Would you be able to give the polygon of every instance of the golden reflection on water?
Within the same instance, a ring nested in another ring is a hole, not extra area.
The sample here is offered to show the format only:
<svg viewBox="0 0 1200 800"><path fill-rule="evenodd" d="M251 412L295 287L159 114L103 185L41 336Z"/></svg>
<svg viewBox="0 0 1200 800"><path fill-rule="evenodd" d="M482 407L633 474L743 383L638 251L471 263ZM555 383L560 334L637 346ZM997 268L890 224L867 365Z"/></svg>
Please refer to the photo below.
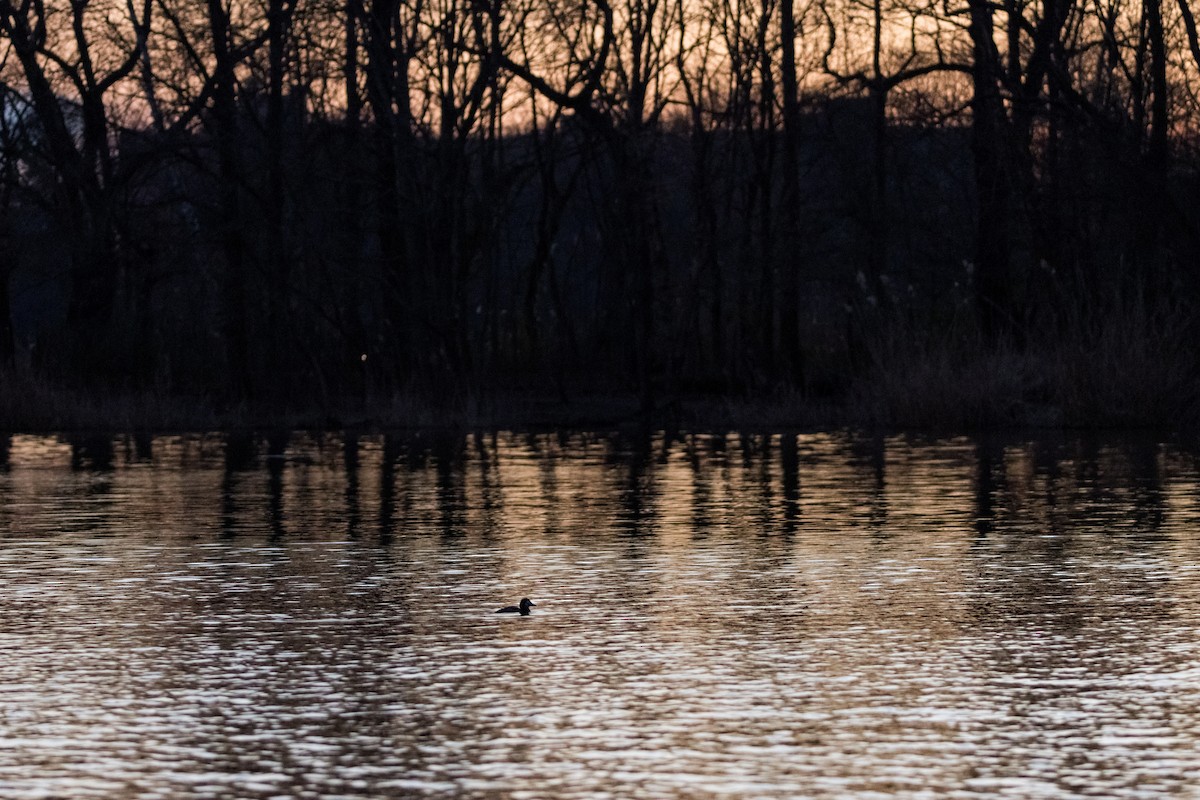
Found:
<svg viewBox="0 0 1200 800"><path fill-rule="evenodd" d="M1200 758L1200 551L1200 477L1192 450L1140 439L908 439L831 434L652 437L529 434L297 436L7 437L0 450L0 786L1 797L604 797L1083 796L1139 797L1192 792ZM526 595L539 605L529 618L495 616L493 609Z"/></svg>

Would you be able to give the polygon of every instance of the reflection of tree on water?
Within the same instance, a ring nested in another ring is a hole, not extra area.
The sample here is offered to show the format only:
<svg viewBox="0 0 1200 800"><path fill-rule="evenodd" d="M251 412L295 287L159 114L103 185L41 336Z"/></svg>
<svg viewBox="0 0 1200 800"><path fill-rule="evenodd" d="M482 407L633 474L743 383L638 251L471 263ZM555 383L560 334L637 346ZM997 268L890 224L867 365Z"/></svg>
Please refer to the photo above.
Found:
<svg viewBox="0 0 1200 800"><path fill-rule="evenodd" d="M692 539L701 539L709 536L709 529L714 522L713 515L714 496L710 474L713 470L711 463L714 453L723 452L724 440L722 436L700 437L693 435L686 440L686 451L691 478L692 499L691 509ZM708 454L701 452L704 445L708 447Z"/></svg>
<svg viewBox="0 0 1200 800"><path fill-rule="evenodd" d="M1002 444L984 439L977 443L976 539L969 553L974 566L970 587L974 627L969 633L987 645L979 650L980 705L997 702L987 735L1020 746L977 756L976 774L982 777L1010 778L1037 776L1065 791L1078 790L1070 775L1085 769L1111 773L1105 740L1112 731L1143 727L1171 728L1171 710L1153 698L1153 690L1123 680L1147 668L1146 638L1171 630L1172 604L1169 582L1148 578L1148 571L1169 554L1155 531L1163 520L1163 505L1156 450L1138 442L1114 452L1086 440L1065 448L1055 442ZM1168 665L1181 657L1164 650L1149 657Z"/></svg>
<svg viewBox="0 0 1200 800"><path fill-rule="evenodd" d="M1146 592L1148 583L1132 575L1122 575L1122 564L1157 554L1145 544L1160 540L1157 532L1163 521L1163 501L1156 457L1135 445L1117 452L1101 452L1085 441L1072 450L1057 451L1055 444L1025 443L1008 446L983 438L977 443L976 538L973 552L982 571L976 574L990 599L984 615L1000 612L1002 616L1046 614L1055 624L1073 627L1086 620L1126 614L1134 609L1089 605L1094 581L1126 583L1127 591ZM1062 468L1064 459L1075 466L1070 472ZM1130 490L1111 488L1126 485Z"/></svg>
<svg viewBox="0 0 1200 800"><path fill-rule="evenodd" d="M227 471L246 471L256 467L257 459L257 449L254 434L243 431L230 431L225 438L224 463Z"/></svg>
<svg viewBox="0 0 1200 800"><path fill-rule="evenodd" d="M360 462L359 447L359 436L356 432L347 431L342 438L342 454L346 480L344 495L346 518L346 534L348 539L356 539L358 535L360 522L359 484L359 466Z"/></svg>
<svg viewBox="0 0 1200 800"><path fill-rule="evenodd" d="M1162 537L1161 531L1165 517L1165 501L1162 476L1160 470L1160 446L1152 440L1140 439L1131 445L1130 461L1132 470L1131 480L1132 524L1141 540Z"/></svg>
<svg viewBox="0 0 1200 800"><path fill-rule="evenodd" d="M483 535L490 536L502 526L503 512L502 476L500 472L498 459L494 455L497 449L497 436L495 432L488 434L477 432L471 437L475 460L478 466L478 508ZM469 496L464 494L463 498L464 514L469 511ZM469 460L469 454L464 450L464 461Z"/></svg>
<svg viewBox="0 0 1200 800"><path fill-rule="evenodd" d="M748 484L755 486L757 493L757 501L753 507L753 518L755 527L760 536L766 536L774 533L776 521L776 479L773 467L773 436L769 434L756 435L743 433L739 438L741 445L744 469Z"/></svg>
<svg viewBox="0 0 1200 800"><path fill-rule="evenodd" d="M71 452L71 469L78 471L84 470L101 471L113 470L115 453L113 439L110 435L102 434L74 434L69 437Z"/></svg>
<svg viewBox="0 0 1200 800"><path fill-rule="evenodd" d="M144 461L151 461L153 456L153 436L147 432L143 431L134 433L133 437L136 459Z"/></svg>
<svg viewBox="0 0 1200 800"><path fill-rule="evenodd" d="M403 532L434 529L444 535L459 535L466 532L468 523L466 485L467 437L454 432L439 432L430 435L389 433L384 436L380 476L379 534L382 541L389 543L399 528ZM433 465L432 516L428 514L426 505L418 495L424 486L423 474Z"/></svg>
<svg viewBox="0 0 1200 800"><path fill-rule="evenodd" d="M122 437L125 462L130 463L135 461L144 462L153 462L153 437L149 432L141 431Z"/></svg>
<svg viewBox="0 0 1200 800"><path fill-rule="evenodd" d="M232 431L225 436L224 459L224 471L220 490L221 502L221 529L223 538L231 538L237 535L239 526L237 519L237 494L239 486L239 474L254 469L257 465L257 449L253 434L243 431Z"/></svg>
<svg viewBox="0 0 1200 800"><path fill-rule="evenodd" d="M284 488L284 473L287 462L287 449L290 437L288 431L273 431L267 438L268 451L267 456L268 484L268 516L270 523L272 540L278 539L286 534L283 492Z"/></svg>
<svg viewBox="0 0 1200 800"><path fill-rule="evenodd" d="M995 529L994 500L996 489L997 471L1003 471L1003 454L988 436L982 435L976 441L976 468L974 525L977 545L981 539L986 539Z"/></svg>
<svg viewBox="0 0 1200 800"><path fill-rule="evenodd" d="M537 465L537 496L544 514L543 532L548 535L559 533L562 523L562 510L566 501L561 494L558 472L560 464L557 452L568 445L569 439L563 431L556 437L556 441L543 446L542 437L533 433L526 434L522 439L523 445L529 457L535 460ZM499 468L499 454L490 461L490 473L487 485L490 493L494 493L498 501L504 480ZM485 509L491 527L500 524L503 515L495 513L502 510L492 502ZM495 449L495 440L493 436L493 452Z"/></svg>
<svg viewBox="0 0 1200 800"><path fill-rule="evenodd" d="M784 434L780 440L781 487L783 498L783 516L784 532L789 535L795 533L800 519L800 482L798 437L794 434Z"/></svg>
<svg viewBox="0 0 1200 800"><path fill-rule="evenodd" d="M380 543L389 544L393 538L395 524L396 464L402 453L401 442L394 435L385 435L383 441L380 477L379 519L378 526Z"/></svg>
<svg viewBox="0 0 1200 800"><path fill-rule="evenodd" d="M465 482L466 439L462 434L442 432L434 436L433 449L437 474L436 486L439 515L438 528L443 535L454 536L464 535L467 530L467 498Z"/></svg>
<svg viewBox="0 0 1200 800"><path fill-rule="evenodd" d="M653 442L650 432L640 432L614 442L609 454L609 460L617 469L622 478L619 484L618 497L618 516L615 522L618 530L635 537L654 533L656 487L652 460Z"/></svg>
<svg viewBox="0 0 1200 800"><path fill-rule="evenodd" d="M867 509L867 526L875 537L886 537L889 533L887 526L888 512L886 452L886 442L880 434L852 438L849 444L852 464L866 472L864 483L870 487Z"/></svg>

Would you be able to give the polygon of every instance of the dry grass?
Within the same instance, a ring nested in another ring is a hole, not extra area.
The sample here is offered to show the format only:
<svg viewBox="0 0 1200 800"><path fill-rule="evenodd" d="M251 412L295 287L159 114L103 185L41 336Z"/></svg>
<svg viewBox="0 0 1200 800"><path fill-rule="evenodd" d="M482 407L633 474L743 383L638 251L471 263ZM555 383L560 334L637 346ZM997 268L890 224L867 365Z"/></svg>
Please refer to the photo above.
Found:
<svg viewBox="0 0 1200 800"><path fill-rule="evenodd" d="M787 388L769 395L735 398L716 395L663 396L650 420L642 416L636 396L580 391L564 403L556 392L538 390L462 391L458 397L436 399L410 394L333 402L332 407L288 409L242 408L220 410L209 398L179 396L163 389L96 392L57 385L26 371L0 372L0 431L140 430L223 430L241 428L335 429L348 427L385 429L504 428L612 429L632 426L697 430L827 428L845 426L942 431L1021 427L1188 427L1200 424L1200 356L1191 346L1194 324L1186 312L1166 311L1150 314L1134 310L1056 328L1039 336L1029 335L1027 347L984 347L972 328L931 333L928 326L893 320L866 335L867 364L858 374L841 376L847 388L843 396L817 400Z"/></svg>
<svg viewBox="0 0 1200 800"><path fill-rule="evenodd" d="M1191 346L1190 319L1183 312L1167 311L1151 314L1136 309L1062 327L1034 337L1021 350L1009 345L983 348L977 336L968 332L937 339L898 324L871 337L871 367L855 382L847 407L847 415L866 424L894 428L959 429L1013 427L1182 427L1200 423L1200 384L1197 380L1197 354Z"/></svg>
<svg viewBox="0 0 1200 800"><path fill-rule="evenodd" d="M114 430L215 429L223 426L223 421L206 401L173 396L166 392L150 390L128 391L96 391L61 387L30 372L0 371L0 429L14 431Z"/></svg>
<svg viewBox="0 0 1200 800"><path fill-rule="evenodd" d="M1196 424L1200 386L1197 381L1197 354L1190 316L1180 311L1166 311L1151 315L1136 310L1108 316L1095 324L1078 326L1046 349L1044 372L1053 380L1054 392L1068 424L1087 427L1142 426L1173 427Z"/></svg>
<svg viewBox="0 0 1200 800"><path fill-rule="evenodd" d="M947 429L1002 427L1022 424L1026 421L1025 388L1030 382L1026 360L1007 349L967 358L951 349L894 352L888 361L875 363L872 369L855 384L849 405L849 415L864 424L880 427Z"/></svg>

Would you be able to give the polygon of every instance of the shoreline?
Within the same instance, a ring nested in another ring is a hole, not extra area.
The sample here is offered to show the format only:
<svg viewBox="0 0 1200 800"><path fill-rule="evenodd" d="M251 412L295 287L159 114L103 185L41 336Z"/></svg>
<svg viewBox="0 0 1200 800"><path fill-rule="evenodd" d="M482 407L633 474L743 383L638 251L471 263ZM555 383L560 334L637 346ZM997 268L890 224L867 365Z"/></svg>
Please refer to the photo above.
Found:
<svg viewBox="0 0 1200 800"><path fill-rule="evenodd" d="M1087 415L1085 410L997 397L990 408L972 408L951 397L921 399L920 413L905 413L905 408L885 407L858 397L810 398L794 392L754 397L732 397L714 394L671 395L647 415L641 412L638 398L631 393L582 393L566 401L535 391L488 392L442 404L417 395L399 395L365 404L350 402L328 407L275 409L244 406L224 410L209 398L178 395L151 389L95 391L55 387L37 379L35 386L6 383L0 390L0 431L25 434L110 433L164 433L302 431L391 432L395 431L528 432L579 431L756 432L852 430L877 433L916 433L946 435L997 432L1141 431L1177 434L1197 427L1190 416L1180 416L1171 423L1134 413Z"/></svg>

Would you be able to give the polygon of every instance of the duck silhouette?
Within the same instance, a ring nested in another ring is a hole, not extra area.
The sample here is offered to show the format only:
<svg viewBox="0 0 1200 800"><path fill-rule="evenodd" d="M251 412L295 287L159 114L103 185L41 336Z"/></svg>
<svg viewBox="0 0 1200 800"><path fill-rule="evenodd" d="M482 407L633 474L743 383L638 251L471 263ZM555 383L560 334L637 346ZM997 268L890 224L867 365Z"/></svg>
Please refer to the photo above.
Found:
<svg viewBox="0 0 1200 800"><path fill-rule="evenodd" d="M516 613L525 616L530 615L530 608L536 605L528 598L522 598L518 606L507 606L499 609L494 613Z"/></svg>

